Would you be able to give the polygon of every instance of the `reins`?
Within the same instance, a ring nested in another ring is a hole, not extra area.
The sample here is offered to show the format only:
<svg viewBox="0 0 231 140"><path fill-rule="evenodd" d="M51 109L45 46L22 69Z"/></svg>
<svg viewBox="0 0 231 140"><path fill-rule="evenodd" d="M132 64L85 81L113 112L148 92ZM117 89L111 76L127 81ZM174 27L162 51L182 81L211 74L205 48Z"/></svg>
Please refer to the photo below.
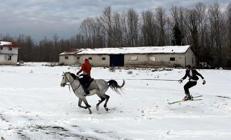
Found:
<svg viewBox="0 0 231 140"><path fill-rule="evenodd" d="M156 81L178 81L180 80L168 79L152 79L146 78L148 79L113 79L116 80L132 80L130 81L135 80L143 80ZM110 79L104 79L107 80L112 80Z"/></svg>
<svg viewBox="0 0 231 140"><path fill-rule="evenodd" d="M157 81L178 81L180 80L168 79L124 79L127 80L149 80L152 81L150 80Z"/></svg>
<svg viewBox="0 0 231 140"><path fill-rule="evenodd" d="M65 84L68 85L69 89L70 93L71 91L70 90L70 86L72 85L75 80L72 76L73 80L74 81L69 81L66 75L67 74L64 74L65 78L66 80L67 78L67 80L70 84ZM73 91L75 92L81 85L80 83L79 83L78 87L74 89L73 88L72 86Z"/></svg>

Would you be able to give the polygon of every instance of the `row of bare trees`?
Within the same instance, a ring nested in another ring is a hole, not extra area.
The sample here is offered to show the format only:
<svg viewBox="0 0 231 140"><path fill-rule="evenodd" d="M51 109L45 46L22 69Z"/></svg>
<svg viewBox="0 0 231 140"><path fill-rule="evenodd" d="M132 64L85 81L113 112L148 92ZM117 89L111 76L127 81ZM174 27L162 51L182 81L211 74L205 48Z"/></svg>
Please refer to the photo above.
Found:
<svg viewBox="0 0 231 140"><path fill-rule="evenodd" d="M190 44L197 57L198 62L207 62L213 66L231 66L231 3L226 7L220 7L220 5L216 3L208 7L207 7L202 3L197 3L193 8L173 7L167 12L161 7L151 10L144 11L140 14L133 9L129 9L126 13L112 12L110 7L105 8L102 15L99 17L85 19L80 26L84 41L85 42L84 47L96 48L97 47L112 47L135 46L153 46L176 45L181 45Z"/></svg>
<svg viewBox="0 0 231 140"><path fill-rule="evenodd" d="M201 3L197 3L193 8L173 7L168 11L160 7L153 10L147 10L139 13L133 9L130 9L125 12L113 12L110 6L105 8L101 15L101 16L93 18L87 18L83 20L80 26L80 32L75 36L69 39L61 39L56 35L54 35L53 39L49 39L45 38L38 43L35 43L30 36L26 36L22 35L15 39L8 37L4 37L10 40L15 40L20 46L24 46L20 50L20 59L26 61L58 61L58 54L66 50L70 50L73 48L89 48L112 47L125 47L148 46L182 45L189 44L191 45L193 50L197 57L198 62L207 62L211 65L216 67L220 66L227 67L231 67L231 3L226 7L222 7L216 3L208 7Z"/></svg>

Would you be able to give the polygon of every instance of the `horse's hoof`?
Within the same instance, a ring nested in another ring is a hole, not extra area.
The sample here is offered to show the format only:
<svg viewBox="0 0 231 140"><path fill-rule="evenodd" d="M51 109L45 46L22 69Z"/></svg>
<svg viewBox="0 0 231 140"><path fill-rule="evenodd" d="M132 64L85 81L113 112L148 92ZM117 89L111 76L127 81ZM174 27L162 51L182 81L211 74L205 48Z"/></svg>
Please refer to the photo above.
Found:
<svg viewBox="0 0 231 140"><path fill-rule="evenodd" d="M104 109L107 111L109 111L109 109L107 108Z"/></svg>
<svg viewBox="0 0 231 140"><path fill-rule="evenodd" d="M90 114L92 114L91 108L90 110L88 107L89 113Z"/></svg>

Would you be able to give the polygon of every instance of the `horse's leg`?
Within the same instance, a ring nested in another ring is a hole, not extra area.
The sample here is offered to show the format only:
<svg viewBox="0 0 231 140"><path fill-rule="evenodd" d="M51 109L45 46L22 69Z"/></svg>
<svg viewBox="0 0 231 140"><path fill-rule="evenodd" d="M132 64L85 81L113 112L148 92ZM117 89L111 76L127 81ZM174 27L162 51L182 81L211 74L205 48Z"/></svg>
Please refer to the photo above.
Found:
<svg viewBox="0 0 231 140"><path fill-rule="evenodd" d="M107 103L110 97L110 96L105 94L104 96L106 99L104 106L105 110L108 111L109 109L107 107Z"/></svg>
<svg viewBox="0 0 231 140"><path fill-rule="evenodd" d="M100 100L99 101L96 106L97 112L99 109L99 105L106 99L104 97L100 96L98 96L102 99Z"/></svg>
<svg viewBox="0 0 231 140"><path fill-rule="evenodd" d="M101 93L99 88L97 88L95 94L96 92L96 95L102 100L99 100L99 101L96 105L97 112L99 110L99 106L105 99Z"/></svg>
<svg viewBox="0 0 231 140"><path fill-rule="evenodd" d="M92 112L90 108L91 107L88 103L86 99L87 98L84 98L82 99L86 106L86 110L87 108L89 110L89 114L93 113Z"/></svg>
<svg viewBox="0 0 231 140"><path fill-rule="evenodd" d="M83 100L79 98L78 106L81 108L88 109L86 108L88 107L84 106L81 105Z"/></svg>

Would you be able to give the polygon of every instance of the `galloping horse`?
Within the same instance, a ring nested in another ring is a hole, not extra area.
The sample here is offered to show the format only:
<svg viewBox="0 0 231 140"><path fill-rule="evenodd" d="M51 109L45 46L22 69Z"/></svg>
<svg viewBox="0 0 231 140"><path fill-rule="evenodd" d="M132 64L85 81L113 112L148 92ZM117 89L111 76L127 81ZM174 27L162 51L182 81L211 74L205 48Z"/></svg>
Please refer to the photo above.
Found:
<svg viewBox="0 0 231 140"><path fill-rule="evenodd" d="M88 103L85 96L88 96L96 94L101 100L96 104L96 108L97 110L99 109L99 105L105 100L106 100L104 106L104 107L106 111L110 110L107 108L107 103L110 97L110 96L105 94L109 87L117 93L119 94L118 88L119 89L120 89L124 86L125 82L124 79L122 85L118 85L118 83L114 80L104 81L106 80L100 79L94 79L90 84L88 88L89 92L89 94L87 95L86 94L79 80L79 77L74 74L69 72L65 72L63 75L61 83L61 87L63 87L68 83L70 84L72 88L74 93L79 99L78 106L85 109L88 109L90 114L92 113L91 109L89 108L91 107ZM82 106L82 101L84 102L86 106Z"/></svg>

